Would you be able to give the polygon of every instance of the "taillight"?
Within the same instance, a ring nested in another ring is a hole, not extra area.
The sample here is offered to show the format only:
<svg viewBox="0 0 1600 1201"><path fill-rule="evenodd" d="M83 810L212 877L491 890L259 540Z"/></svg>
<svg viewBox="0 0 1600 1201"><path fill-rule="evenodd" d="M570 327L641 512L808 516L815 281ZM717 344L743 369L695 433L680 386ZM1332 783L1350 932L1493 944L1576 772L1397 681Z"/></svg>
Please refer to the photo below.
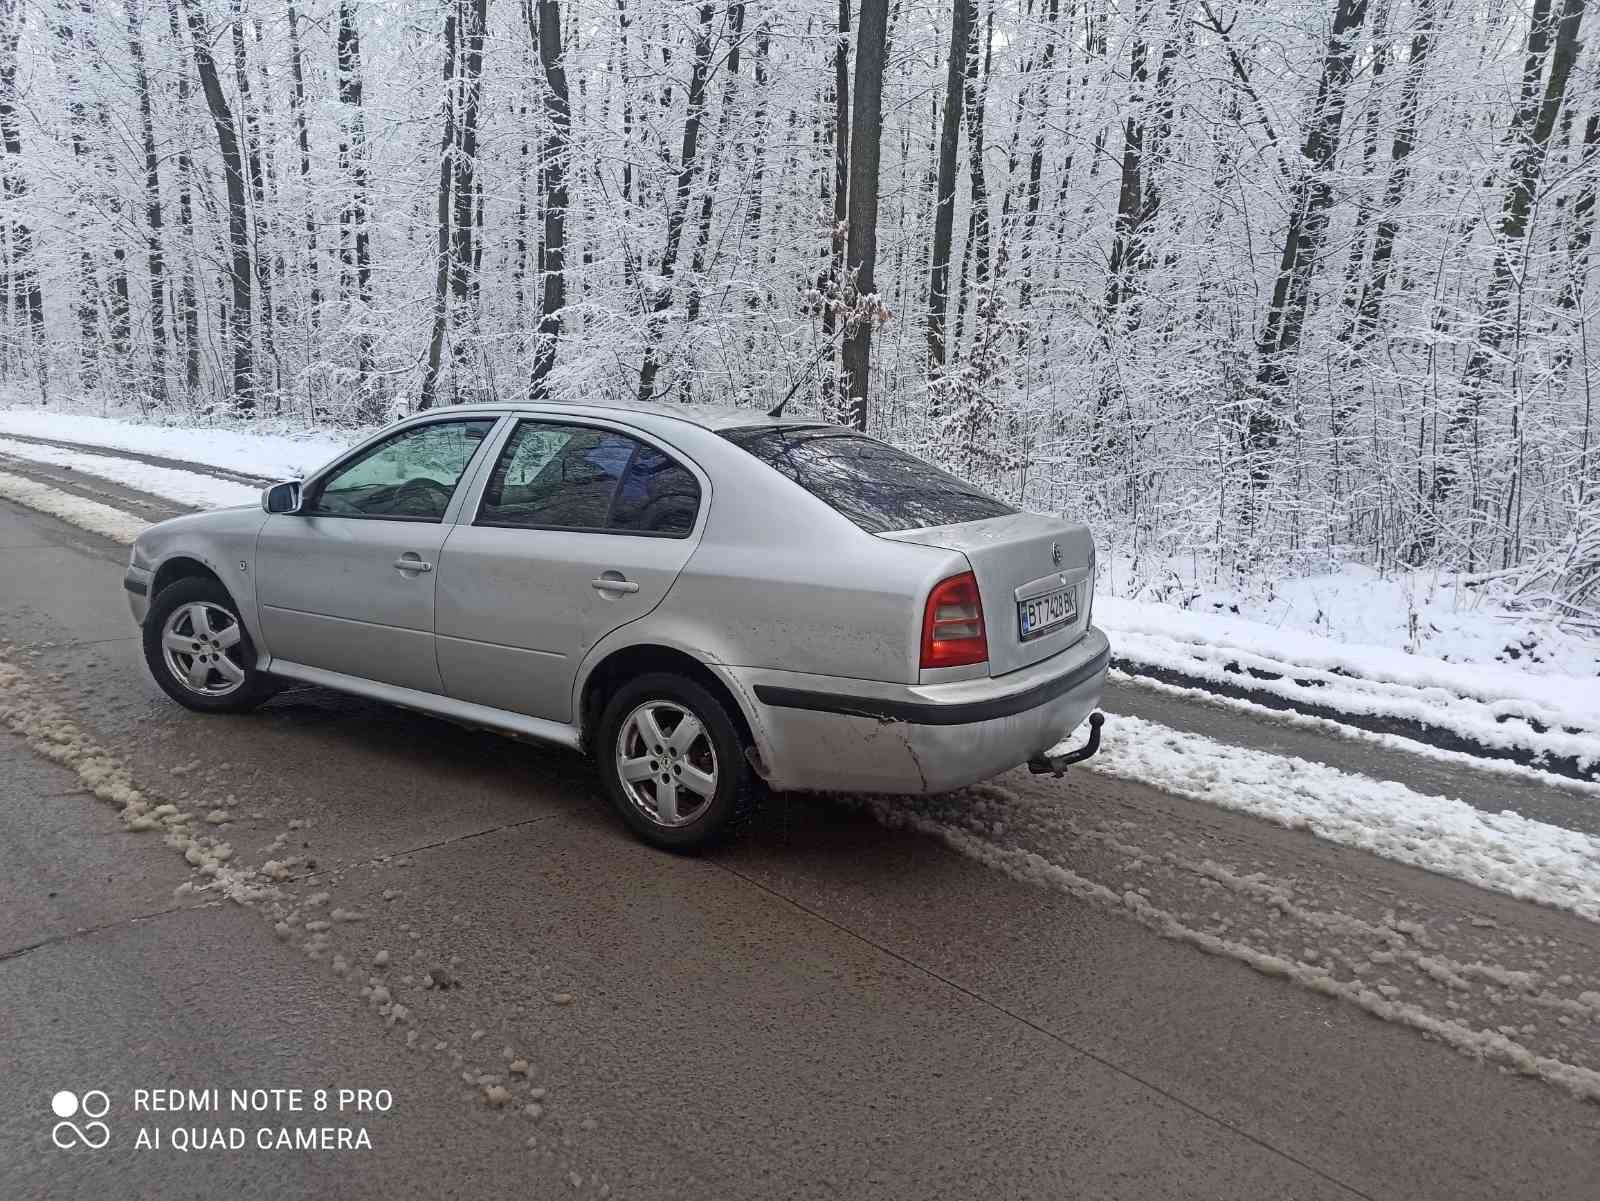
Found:
<svg viewBox="0 0 1600 1201"><path fill-rule="evenodd" d="M983 663L989 658L981 601L974 573L967 572L942 580L930 593L924 616L921 655L921 668L941 668Z"/></svg>

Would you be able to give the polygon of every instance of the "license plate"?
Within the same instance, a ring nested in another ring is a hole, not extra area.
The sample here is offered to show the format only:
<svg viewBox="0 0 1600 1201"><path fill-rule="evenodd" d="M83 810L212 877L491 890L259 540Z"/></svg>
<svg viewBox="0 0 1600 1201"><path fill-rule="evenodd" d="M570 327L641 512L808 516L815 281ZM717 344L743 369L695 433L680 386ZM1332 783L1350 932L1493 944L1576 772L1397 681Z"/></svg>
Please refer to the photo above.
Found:
<svg viewBox="0 0 1600 1201"><path fill-rule="evenodd" d="M1041 636L1059 627L1075 623L1078 614L1077 587L1073 585L1062 588L1032 599L1018 602L1018 618L1020 639L1025 641Z"/></svg>

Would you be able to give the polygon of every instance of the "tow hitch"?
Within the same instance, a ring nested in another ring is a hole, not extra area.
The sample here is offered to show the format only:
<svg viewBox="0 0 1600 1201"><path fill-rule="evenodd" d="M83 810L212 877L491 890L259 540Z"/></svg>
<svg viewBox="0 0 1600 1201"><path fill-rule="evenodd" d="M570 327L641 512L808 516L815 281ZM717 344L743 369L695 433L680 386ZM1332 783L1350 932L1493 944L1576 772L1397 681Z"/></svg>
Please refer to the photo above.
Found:
<svg viewBox="0 0 1600 1201"><path fill-rule="evenodd" d="M1050 774L1060 779L1068 766L1084 761L1096 754L1100 746L1101 732L1105 719L1103 714L1097 711L1090 714L1088 719L1090 730L1087 742L1083 746L1060 755L1040 755L1030 760L1027 766L1033 774Z"/></svg>

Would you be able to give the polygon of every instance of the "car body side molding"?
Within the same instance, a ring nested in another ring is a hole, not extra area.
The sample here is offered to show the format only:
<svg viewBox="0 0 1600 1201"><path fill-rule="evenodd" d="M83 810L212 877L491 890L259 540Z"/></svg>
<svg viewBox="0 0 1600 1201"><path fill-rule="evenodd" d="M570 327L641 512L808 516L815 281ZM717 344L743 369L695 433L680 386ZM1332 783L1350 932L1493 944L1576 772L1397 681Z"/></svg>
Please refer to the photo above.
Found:
<svg viewBox="0 0 1600 1201"><path fill-rule="evenodd" d="M1071 671L1020 692L985 700L953 704L905 701L760 684L755 687L756 698L762 703L771 706L922 725L964 725L1003 718L1027 711L1075 689L1105 670L1111 654L1107 648Z"/></svg>

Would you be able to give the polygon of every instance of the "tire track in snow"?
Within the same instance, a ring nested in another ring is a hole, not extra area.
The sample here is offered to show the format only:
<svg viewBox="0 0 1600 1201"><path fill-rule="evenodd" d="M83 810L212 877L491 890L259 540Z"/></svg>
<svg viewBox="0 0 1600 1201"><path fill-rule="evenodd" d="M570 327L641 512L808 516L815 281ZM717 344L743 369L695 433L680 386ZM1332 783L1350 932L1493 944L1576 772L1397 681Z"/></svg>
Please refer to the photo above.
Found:
<svg viewBox="0 0 1600 1201"><path fill-rule="evenodd" d="M1263 853L1262 845L1221 836L1203 823L1185 823L1164 806L1107 805L1070 784L1053 786L1014 777L942 797L849 799L888 826L911 828L1022 882L1060 892L1123 916L1167 938L1361 1008L1381 1020L1397 1023L1501 1069L1545 1081L1590 1102L1600 1102L1600 939L1586 923L1492 899L1480 908L1467 898L1432 895L1450 888L1404 891L1378 883L1357 862L1333 871L1313 857Z"/></svg>

